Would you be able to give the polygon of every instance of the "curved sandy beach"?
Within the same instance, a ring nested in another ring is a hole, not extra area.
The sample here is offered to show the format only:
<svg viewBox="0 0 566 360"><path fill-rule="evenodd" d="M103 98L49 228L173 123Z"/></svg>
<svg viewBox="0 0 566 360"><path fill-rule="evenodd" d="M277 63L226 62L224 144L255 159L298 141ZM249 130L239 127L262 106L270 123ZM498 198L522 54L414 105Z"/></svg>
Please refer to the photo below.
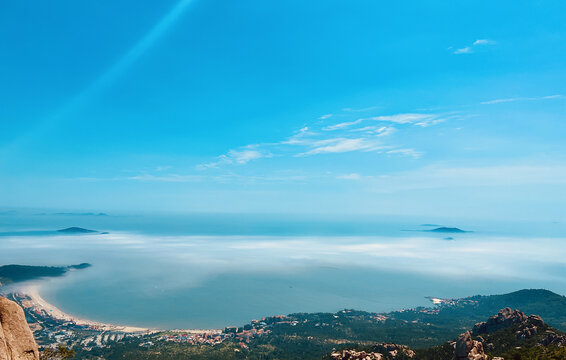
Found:
<svg viewBox="0 0 566 360"><path fill-rule="evenodd" d="M51 317L55 319L72 322L78 325L88 326L94 329L105 331L112 331L128 333L147 333L156 332L156 329L152 329L140 327L126 326L109 324L83 319L66 313L55 306L49 303L41 297L39 292L40 286L36 284L30 284L18 289L19 292L29 297L31 302L28 307L33 307L37 310L42 310Z"/></svg>

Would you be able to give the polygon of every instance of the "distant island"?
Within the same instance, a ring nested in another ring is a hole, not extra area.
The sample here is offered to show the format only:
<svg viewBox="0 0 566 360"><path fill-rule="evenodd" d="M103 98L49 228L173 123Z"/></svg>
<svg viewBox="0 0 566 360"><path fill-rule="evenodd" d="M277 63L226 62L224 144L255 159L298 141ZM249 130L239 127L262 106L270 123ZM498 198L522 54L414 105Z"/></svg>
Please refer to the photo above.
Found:
<svg viewBox="0 0 566 360"><path fill-rule="evenodd" d="M407 231L424 232L445 233L468 233L472 231L470 231L462 230L462 229L455 227L449 227L441 226L433 229L429 229L417 230L413 229L409 230L400 230L403 231ZM423 224L419 226L437 226L439 225L426 224ZM451 239L446 239L449 240L453 240Z"/></svg>
<svg viewBox="0 0 566 360"><path fill-rule="evenodd" d="M87 268L93 266L89 263L80 263L82 264L75 265L71 265L67 267L70 270L78 270Z"/></svg>
<svg viewBox="0 0 566 360"><path fill-rule="evenodd" d="M12 283L20 282L37 279L45 277L55 277L62 276L70 270L76 270L88 268L92 265L88 263L80 263L82 264L67 266L42 266L20 265L13 264L0 266L0 286Z"/></svg>
<svg viewBox="0 0 566 360"><path fill-rule="evenodd" d="M73 216L108 216L108 214L100 212L100 213L87 212L83 213L62 212L61 212L57 213L54 213L54 215Z"/></svg>
<svg viewBox="0 0 566 360"><path fill-rule="evenodd" d="M96 230L87 229L79 227L69 227L64 229L54 230L28 230L18 231L0 232L0 236L42 236L65 235L76 235L99 234L99 235L110 234L107 232L103 232Z"/></svg>
<svg viewBox="0 0 566 360"><path fill-rule="evenodd" d="M99 213L91 212L65 212L47 213L43 212L45 213L37 213L32 215L39 216L92 216L96 217L101 216L110 216L106 213L100 212ZM0 215L2 214L1 212Z"/></svg>
<svg viewBox="0 0 566 360"><path fill-rule="evenodd" d="M425 230L425 231L441 233L463 233L470 232L454 227L440 227L433 229L429 230Z"/></svg>
<svg viewBox="0 0 566 360"><path fill-rule="evenodd" d="M99 231L93 230L77 227L70 227L68 228L58 230L56 231L60 233L75 234L96 233Z"/></svg>

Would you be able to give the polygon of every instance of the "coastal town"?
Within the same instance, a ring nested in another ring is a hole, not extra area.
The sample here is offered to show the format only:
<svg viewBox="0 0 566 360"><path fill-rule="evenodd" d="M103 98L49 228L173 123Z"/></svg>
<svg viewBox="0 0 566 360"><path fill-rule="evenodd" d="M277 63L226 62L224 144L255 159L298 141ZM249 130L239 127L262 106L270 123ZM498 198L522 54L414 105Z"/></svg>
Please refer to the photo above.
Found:
<svg viewBox="0 0 566 360"><path fill-rule="evenodd" d="M137 339L141 341L139 346L150 347L158 342L171 342L190 345L215 345L228 341L234 341L240 348L247 349L251 340L270 334L269 327L278 324L294 324L285 316L281 315L255 320L243 327L228 327L223 330L198 330L192 329L168 331L112 325L78 319L68 315L47 303L31 290L27 292L15 292L7 294L7 297L22 306L31 329L40 347L45 348L49 347L54 348L61 344L73 348L80 348L87 351L97 348L103 348L116 343Z"/></svg>
<svg viewBox="0 0 566 360"><path fill-rule="evenodd" d="M357 321L371 323L382 323L395 319L399 321L415 323L419 320L404 320L404 314L408 314L436 315L443 308L461 305L470 305L477 301L468 298L456 299L427 298L432 301L433 307L421 307L399 310L392 313L376 313L345 309L334 313L279 315L260 318L240 327L232 326L223 329L201 330L196 329L162 330L106 324L77 318L67 314L42 299L34 288L28 288L24 291L8 293L7 297L21 305L24 310L28 322L41 348L54 348L61 345L90 352L94 349L102 349L121 343L135 344L140 347L151 348L161 343L167 344L215 346L230 341L237 349L248 350L254 340L271 335L275 329L291 329L296 326L299 331L304 328L321 329L338 329L346 322Z"/></svg>
<svg viewBox="0 0 566 360"><path fill-rule="evenodd" d="M275 324L290 323L286 316L279 315L259 320L252 320L251 324L241 327L227 327L222 331L216 330L203 332L195 331L175 331L165 332L155 340L179 343L185 343L194 345L199 344L216 345L228 340L233 340L242 348L247 349L249 344L252 339L265 336L271 333L269 326Z"/></svg>
<svg viewBox="0 0 566 360"><path fill-rule="evenodd" d="M7 297L23 307L28 323L40 347L55 347L61 344L70 347L80 347L88 350L97 347L103 347L111 343L123 341L129 338L137 338L156 332L153 330L138 328L132 328L105 324L84 320L74 318L66 314L44 302L41 298L36 297L32 290L28 293L18 292L7 294Z"/></svg>
<svg viewBox="0 0 566 360"><path fill-rule="evenodd" d="M471 298L460 298L450 299L431 297L430 296L425 298L431 301L433 305L443 305L450 306L465 305L463 304L470 305L476 304L479 302L478 301L470 299Z"/></svg>

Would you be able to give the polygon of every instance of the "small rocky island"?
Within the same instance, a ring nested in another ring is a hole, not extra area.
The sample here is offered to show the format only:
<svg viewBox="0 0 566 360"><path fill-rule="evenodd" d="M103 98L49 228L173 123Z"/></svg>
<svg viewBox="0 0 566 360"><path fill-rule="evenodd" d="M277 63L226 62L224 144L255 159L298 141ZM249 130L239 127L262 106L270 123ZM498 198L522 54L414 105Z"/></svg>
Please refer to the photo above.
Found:
<svg viewBox="0 0 566 360"><path fill-rule="evenodd" d="M94 230L87 229L79 227L69 227L67 228L58 230L56 231L60 233L71 234L79 234L94 233L98 233L98 231Z"/></svg>
<svg viewBox="0 0 566 360"><path fill-rule="evenodd" d="M433 232L442 233L465 233L470 232L454 227L439 227L437 228L425 231Z"/></svg>

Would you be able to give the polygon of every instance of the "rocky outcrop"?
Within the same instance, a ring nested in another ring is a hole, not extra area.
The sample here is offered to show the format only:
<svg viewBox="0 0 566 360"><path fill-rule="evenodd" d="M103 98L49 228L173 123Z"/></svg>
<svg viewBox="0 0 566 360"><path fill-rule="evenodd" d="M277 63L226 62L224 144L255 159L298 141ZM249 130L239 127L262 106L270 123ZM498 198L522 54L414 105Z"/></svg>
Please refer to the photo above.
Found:
<svg viewBox="0 0 566 360"><path fill-rule="evenodd" d="M33 337L33 335L26 321L23 309L13 301L0 297L0 360L39 360L39 354L38 347Z"/></svg>
<svg viewBox="0 0 566 360"><path fill-rule="evenodd" d="M518 331L516 332L517 338L521 340L525 340L530 338L536 335L545 325L545 324L541 317L537 315L530 315L520 326Z"/></svg>
<svg viewBox="0 0 566 360"><path fill-rule="evenodd" d="M390 343L381 343L383 344L378 344L373 347L372 351L387 355L387 357L394 358L400 355L404 355L402 356L412 358L416 353L407 346Z"/></svg>
<svg viewBox="0 0 566 360"><path fill-rule="evenodd" d="M530 315L527 319L528 322L533 325L539 327L543 327L545 324L541 317L537 315Z"/></svg>
<svg viewBox="0 0 566 360"><path fill-rule="evenodd" d="M482 343L479 341L473 340L471 335L469 331L460 335L456 341L455 345L454 360L488 360L488 358L484 351Z"/></svg>
<svg viewBox="0 0 566 360"><path fill-rule="evenodd" d="M531 315L527 317L524 313L518 310L512 310L509 308L501 309L498 314L489 318L487 322L477 323L472 330L472 335L486 334L490 334L495 332L518 324L519 328L516 332L517 339L525 340L530 338L537 334L538 331L545 326L545 324L541 317L537 315Z"/></svg>
<svg viewBox="0 0 566 360"><path fill-rule="evenodd" d="M405 358L412 358L416 353L407 346L388 343L383 344L377 344L372 347L371 350L365 351L348 350L336 351L331 354L331 360L383 360Z"/></svg>
<svg viewBox="0 0 566 360"><path fill-rule="evenodd" d="M528 319L526 315L522 312L518 310L512 310L508 307L499 311L497 315L490 317L487 322L477 323L474 327L472 331L473 335L485 334L489 334L516 324L524 322ZM542 322L542 318L540 321Z"/></svg>
<svg viewBox="0 0 566 360"><path fill-rule="evenodd" d="M545 346L552 345L561 347L566 346L566 335L562 334L557 334L555 331L549 330L545 333L547 334L545 338L540 341L540 345Z"/></svg>
<svg viewBox="0 0 566 360"><path fill-rule="evenodd" d="M330 355L332 360L383 360L384 358L381 353L368 352L364 351L347 350L343 350L339 352L334 352Z"/></svg>
<svg viewBox="0 0 566 360"><path fill-rule="evenodd" d="M525 323L523 327L522 325L519 330L516 331L516 335L518 340L524 340L529 339L537 334L538 328L537 326L529 324L530 323Z"/></svg>
<svg viewBox="0 0 566 360"><path fill-rule="evenodd" d="M507 344L507 347L516 346L522 347L525 340L531 339L535 339L537 346L547 346L551 345L559 347L566 346L566 335L554 330L544 323L541 317L537 315L531 315L527 317L523 312L506 308L499 311L497 315L489 318L488 321L476 324L471 332L469 338L466 334L462 334L455 345L455 359L471 359L474 357L465 357L466 349L470 349L474 347L471 337L475 335L475 342L482 346L485 351L492 352L497 350L491 341L498 336L496 333L501 330L505 330L510 328L515 332L516 338L519 342L512 344ZM513 341L506 338L507 341ZM483 336L477 335L482 333Z"/></svg>

